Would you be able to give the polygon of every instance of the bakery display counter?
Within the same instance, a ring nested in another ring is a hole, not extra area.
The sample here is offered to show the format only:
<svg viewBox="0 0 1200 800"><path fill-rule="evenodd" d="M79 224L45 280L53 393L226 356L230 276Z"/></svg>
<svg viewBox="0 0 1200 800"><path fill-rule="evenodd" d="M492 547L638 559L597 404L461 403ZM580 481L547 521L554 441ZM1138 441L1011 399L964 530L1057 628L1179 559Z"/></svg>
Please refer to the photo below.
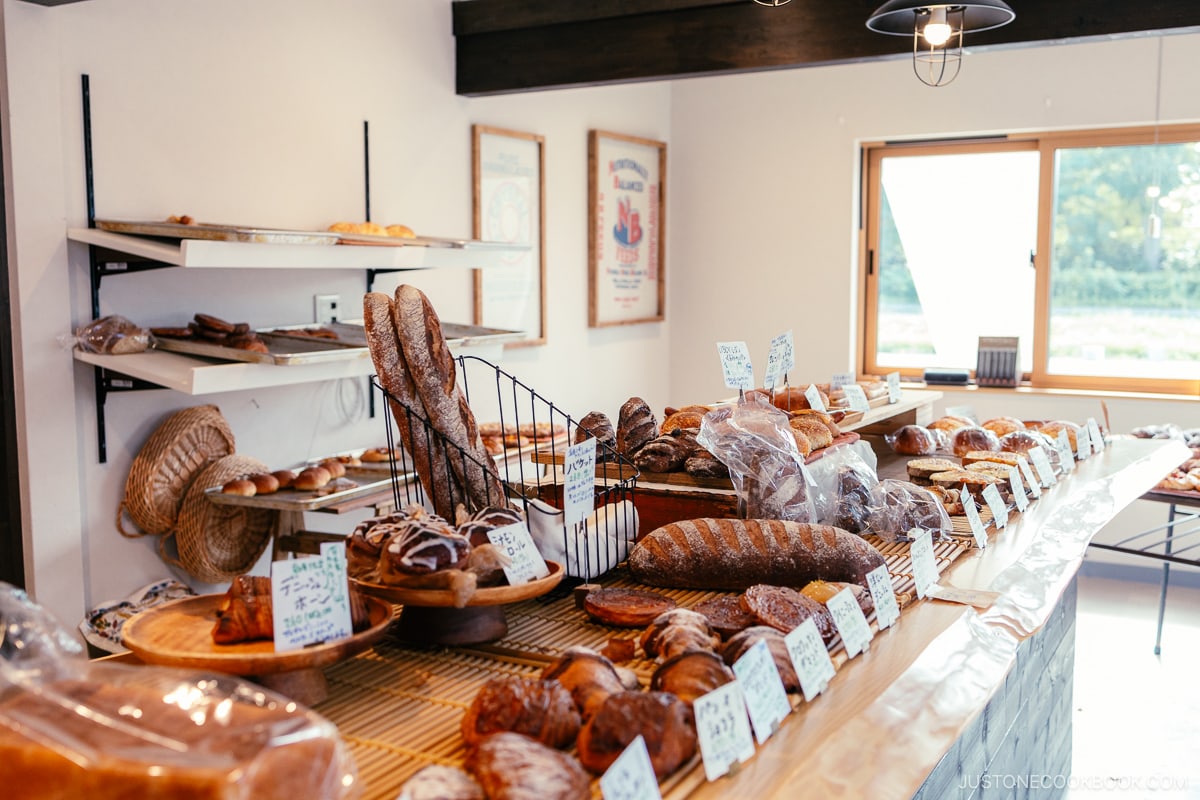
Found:
<svg viewBox="0 0 1200 800"><path fill-rule="evenodd" d="M990 528L987 548L960 546L940 564L939 587L964 590L966 603L925 600L907 602L897 624L877 634L866 652L848 661L833 648L838 670L827 690L810 702L793 700L794 709L773 736L731 774L709 783L698 760L682 768L661 785L666 798L718 798L735 794L768 797L940 798L962 793L986 774L1067 776L1070 768L1070 693L1073 652L1074 576L1090 538L1125 506L1141 496L1180 459L1182 445L1171 442L1120 439L1087 460L1000 531ZM335 721L358 759L368 798L394 798L398 774L420 762L454 763L462 748L458 722L483 680L495 674L535 675L554 656L575 643L600 648L608 639L639 635L589 623L568 595L555 594L509 607L510 633L500 642L463 650L412 646L391 640L329 671L330 695L317 709ZM684 606L708 594L665 589ZM888 557L894 587L903 594L902 566ZM619 585L628 579L621 570L599 579L602 585Z"/></svg>

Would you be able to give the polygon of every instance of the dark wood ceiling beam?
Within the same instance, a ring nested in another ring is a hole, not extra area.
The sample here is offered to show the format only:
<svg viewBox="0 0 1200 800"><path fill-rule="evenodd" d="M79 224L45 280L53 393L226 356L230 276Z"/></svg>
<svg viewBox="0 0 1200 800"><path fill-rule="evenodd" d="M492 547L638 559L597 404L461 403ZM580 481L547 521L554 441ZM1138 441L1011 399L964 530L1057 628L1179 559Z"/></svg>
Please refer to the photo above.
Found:
<svg viewBox="0 0 1200 800"><path fill-rule="evenodd" d="M865 20L883 0L794 0L780 7L765 7L748 0L595 0L587 4L570 0L457 0L453 5L458 94L469 96L845 63L901 56L911 52L911 38L877 34L866 29ZM1200 30L1200 3L1196 0L1092 0L1088 2L1023 3L1011 0L1018 17L1012 24L968 37L965 45L976 50Z"/></svg>

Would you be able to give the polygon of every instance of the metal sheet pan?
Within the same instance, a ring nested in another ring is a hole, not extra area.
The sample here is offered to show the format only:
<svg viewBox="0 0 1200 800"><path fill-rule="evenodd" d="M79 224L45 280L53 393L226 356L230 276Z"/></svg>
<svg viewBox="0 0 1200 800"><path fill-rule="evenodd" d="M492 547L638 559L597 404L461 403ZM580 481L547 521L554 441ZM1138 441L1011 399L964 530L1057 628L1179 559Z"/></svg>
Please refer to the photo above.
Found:
<svg viewBox="0 0 1200 800"><path fill-rule="evenodd" d="M282 230L213 224L186 225L162 221L125 221L96 219L96 228L116 233L133 234L178 239L202 239L206 240L276 244L296 244L333 245L338 243L338 234L329 232Z"/></svg>
<svg viewBox="0 0 1200 800"><path fill-rule="evenodd" d="M272 509L283 511L314 511L335 504L364 496L388 491L391 484L390 474L368 473L353 473L348 471L346 476L331 481L324 489L314 491L282 490L269 494L249 496L226 494L221 491L221 487L213 487L204 492L212 502L222 505ZM406 474L401 480L408 479Z"/></svg>
<svg viewBox="0 0 1200 800"><path fill-rule="evenodd" d="M345 322L339 322L322 325L310 323L259 329L259 335L270 334L277 337L293 338L302 341L318 341L336 342L345 346L360 347L367 347L364 327L361 323ZM523 334L519 331L448 322L441 322L442 331L449 344L458 346L487 342L501 342L518 339ZM337 339L326 339L319 337L306 336L298 331L314 328L325 328L336 334Z"/></svg>
<svg viewBox="0 0 1200 800"><path fill-rule="evenodd" d="M485 251L491 250L508 252L529 250L531 246L503 242L483 241L464 239L417 236L418 237L396 237L364 234L338 233L339 243L345 245L399 247L410 247L414 246L434 248Z"/></svg>
<svg viewBox="0 0 1200 800"><path fill-rule="evenodd" d="M154 344L157 349L227 361L271 364L281 366L297 365L369 358L369 350L364 346L350 346L344 343L311 337L283 336L260 332L260 337L269 348L267 353L248 351L199 340L157 337Z"/></svg>

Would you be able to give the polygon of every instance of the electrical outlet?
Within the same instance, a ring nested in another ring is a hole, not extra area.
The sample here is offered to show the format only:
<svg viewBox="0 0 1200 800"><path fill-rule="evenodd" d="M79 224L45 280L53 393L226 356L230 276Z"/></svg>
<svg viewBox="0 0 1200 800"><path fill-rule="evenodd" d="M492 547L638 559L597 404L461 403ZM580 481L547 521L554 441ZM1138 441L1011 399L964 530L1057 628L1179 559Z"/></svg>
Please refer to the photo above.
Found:
<svg viewBox="0 0 1200 800"><path fill-rule="evenodd" d="M318 324L327 324L337 322L340 316L340 299L339 295L333 294L322 294L314 296L314 310L315 322Z"/></svg>

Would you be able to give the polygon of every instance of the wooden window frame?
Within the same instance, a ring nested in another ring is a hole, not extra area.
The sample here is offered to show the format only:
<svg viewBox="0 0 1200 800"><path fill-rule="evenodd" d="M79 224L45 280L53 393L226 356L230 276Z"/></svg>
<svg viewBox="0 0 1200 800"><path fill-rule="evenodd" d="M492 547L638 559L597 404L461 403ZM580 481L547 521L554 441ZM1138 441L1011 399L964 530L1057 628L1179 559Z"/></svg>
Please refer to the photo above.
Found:
<svg viewBox="0 0 1200 800"><path fill-rule="evenodd" d="M879 274L875 264L880 228L880 165L884 158L935 154L942 155L1022 151L1039 152L1038 222L1034 257L1035 281L1033 351L1032 371L1022 375L1022 385L1049 389L1134 392L1189 396L1200 396L1200 379L1178 379L1064 375L1049 372L1049 323L1050 257L1052 241L1055 159L1058 149L1089 147L1200 142L1200 124L1166 125L1051 132L955 140L899 142L871 142L862 144L861 190L863 218L859 233L859 275L860 343L857 368L862 375L899 371L904 378L920 380L924 369L917 367L880 367L877 355Z"/></svg>

